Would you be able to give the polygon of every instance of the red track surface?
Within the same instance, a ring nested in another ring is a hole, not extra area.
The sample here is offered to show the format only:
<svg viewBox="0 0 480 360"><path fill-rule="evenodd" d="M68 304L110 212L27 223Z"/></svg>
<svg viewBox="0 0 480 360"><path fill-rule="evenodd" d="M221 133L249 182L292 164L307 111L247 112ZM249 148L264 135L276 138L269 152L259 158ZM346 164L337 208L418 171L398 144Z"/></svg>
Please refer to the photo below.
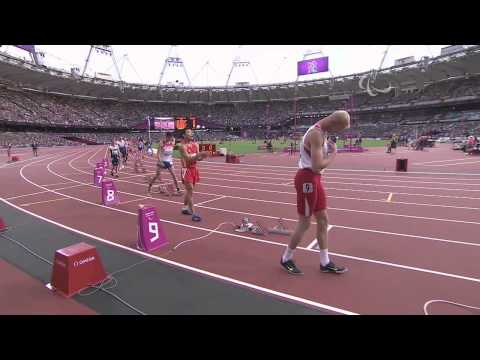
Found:
<svg viewBox="0 0 480 360"><path fill-rule="evenodd" d="M287 226L292 229L296 220L295 193L292 184L297 158L277 154L244 156L242 164L225 164L223 158L211 159L200 164L201 182L196 191L195 202L204 221L194 224L190 218L180 214L181 197L147 196L144 175L134 174L132 168L125 168L116 182L120 195L121 205L108 208L100 205L100 189L92 185L92 168L96 162L104 157L105 147L72 148L41 153L42 157L0 168L2 178L1 197L25 210L75 229L124 246L134 252L136 240L136 212L140 203L156 206L171 245L152 254L212 275L232 279L250 287L260 287L277 295L319 307L325 306L333 312L349 312L363 314L423 314L423 304L432 299L442 299L475 306L480 306L480 239L478 235L480 228L480 158L465 156L446 145L423 152L410 151L400 148L397 155L384 154L384 149L374 149L362 154L339 154L332 170L328 170L323 180L329 196L330 236L330 252L334 261L347 266L351 271L341 276L319 273L319 252L310 246L315 236L315 226L311 227L295 255L298 264L306 274L301 277L288 276L278 264L288 238L277 235L259 236L235 233L230 225L225 225L208 237L182 245L172 253L170 249L181 241L205 235L224 221L238 223L244 215L269 227L275 225L277 217L283 217ZM443 304L433 304L428 312L436 314L468 314L472 312ZM409 158L409 173L394 173L395 158ZM148 171L154 171L154 160L148 160ZM163 179L171 180L166 172Z"/></svg>
<svg viewBox="0 0 480 360"><path fill-rule="evenodd" d="M59 295L52 295L49 291L45 291L45 285L39 281L31 277L4 261L0 259L0 272L2 275L0 278L0 291L2 295L0 298L0 314L5 315L13 315L17 314L28 315L49 315L53 314L60 315L96 315L94 311L72 299L63 298Z"/></svg>

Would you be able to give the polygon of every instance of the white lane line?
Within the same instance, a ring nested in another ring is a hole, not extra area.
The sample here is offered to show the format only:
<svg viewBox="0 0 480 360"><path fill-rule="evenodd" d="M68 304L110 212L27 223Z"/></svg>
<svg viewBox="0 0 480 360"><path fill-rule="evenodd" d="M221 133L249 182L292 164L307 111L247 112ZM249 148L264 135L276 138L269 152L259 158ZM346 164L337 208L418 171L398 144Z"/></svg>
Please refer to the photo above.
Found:
<svg viewBox="0 0 480 360"><path fill-rule="evenodd" d="M425 184L455 185L476 186L480 186L480 183L461 183L457 182L449 183L451 182L428 181L420 181L424 179L414 180L386 179L360 179L357 177L352 178L343 176L341 177L329 175L324 177L324 183L336 183L329 180L332 179L350 180L357 181L357 185L365 185L358 181L377 181L386 183L385 186L389 186L388 182L395 183L402 183ZM274 178L271 176L249 175L238 175L231 172L224 172L219 175L226 176L230 176L233 178L244 178L265 179L277 181L281 181L285 178ZM285 183L279 183L276 185L289 185L294 182L292 181ZM216 171L218 175L219 174L217 169L211 169ZM261 175L265 175L263 171ZM228 179L231 181L236 179ZM375 185L373 184L367 184L370 185Z"/></svg>
<svg viewBox="0 0 480 360"><path fill-rule="evenodd" d="M235 279L187 265L163 258L115 243L99 237L92 235L67 226L33 213L19 207L0 197L0 200L21 211L23 211L35 217L76 233L113 246L147 257L178 267L205 275L211 277L253 289L269 294L277 296L319 308L347 315L358 315L357 313L306 299L282 292L277 291ZM234 234L230 234L198 227L162 220L165 222L187 227L224 234L236 237L242 237L242 236ZM137 214L118 209L112 208L86 201L81 199L69 197L78 201L105 208L111 210L125 213L137 216ZM19 171L22 178L33 185L41 187L23 176L23 168ZM49 167L54 161L47 166L49 172L55 173ZM248 237L243 237L248 239Z"/></svg>
<svg viewBox="0 0 480 360"><path fill-rule="evenodd" d="M409 266L398 264L375 260L334 253L330 254L337 256L355 260L398 268L432 274L458 279L480 283L480 279L447 273ZM217 233L239 238L243 238L261 243L272 244L272 245L284 247L285 245L275 242L253 238L240 235L227 233L220 231L207 229L189 225L174 222L166 220L162 220L162 221L185 227L193 228ZM115 211L132 215L137 216L137 214L114 208L108 207L78 198L71 197L71 198L83 203L91 204L91 205L104 208L110 211ZM33 185L41 187L23 176L23 167L20 172L20 174L25 180ZM55 175L56 173L50 169L50 165L59 160L54 160L47 167L48 171ZM298 247L299 249L316 252L316 250L303 248L304 247ZM136 251L137 250L125 247L124 248L131 251ZM120 244L111 243L112 245L116 246ZM63 195L69 197L68 195L60 194L58 195ZM1 200L8 203L6 200L0 199ZM68 179L74 181L76 180L70 179ZM16 206L12 204L12 206Z"/></svg>
<svg viewBox="0 0 480 360"><path fill-rule="evenodd" d="M450 162L454 161L458 161L465 160L465 158L456 158L454 159L442 160L430 161L417 163L413 163L413 165L423 165L435 163Z"/></svg>
<svg viewBox="0 0 480 360"><path fill-rule="evenodd" d="M119 205L122 205L138 201L141 201L148 198L148 197L143 196L140 198L131 200L123 202L120 202Z"/></svg>
<svg viewBox="0 0 480 360"><path fill-rule="evenodd" d="M416 238L426 240L436 241L455 244L475 246L480 246L480 243L475 243L465 242L439 238L427 237L419 235L415 235L405 234L383 231L352 227L337 225L331 225L333 226L346 229L362 231L383 234L398 236L402 236L412 238ZM278 216L270 216L262 214L254 213L243 211L238 211L221 208L212 207L201 205L199 207L215 211L220 211L244 215L262 217L272 219L278 219ZM179 204L181 203L173 201L156 198L150 198L153 200L163 202ZM295 222L297 221L297 219L283 218L283 220ZM143 184L127 181L124 182L137 185L144 186ZM120 192L129 195L135 195L135 194L124 192ZM312 224L316 224L316 222L312 222Z"/></svg>
<svg viewBox="0 0 480 360"><path fill-rule="evenodd" d="M330 210L361 213L389 216L402 217L418 219L423 219L437 221L442 221L458 223L465 223L469 224L480 225L480 222L475 222L451 219L443 219L417 216L401 214L392 213L376 212L371 211L359 210L347 209L343 208L329 207ZM253 198L247 198L229 195L225 196L229 198L243 200L277 204L281 205L296 206L296 203L274 201L272 200L265 200ZM422 205L434 207L459 208L464 209L466 207L458 207L446 205L424 204L395 202L399 204ZM118 179L117 181L129 183L134 184L141 186L148 186L145 184ZM218 196L218 194L197 191L196 193L205 195ZM385 202L384 200L377 200L365 199L366 201ZM465 209L471 210L480 210L480 208L467 208ZM343 198L348 199L355 200L355 198ZM84 171L76 169L80 172Z"/></svg>
<svg viewBox="0 0 480 360"><path fill-rule="evenodd" d="M478 181L478 178L462 178L442 177L434 176L436 177L426 176L410 176L411 173L399 173L395 172L391 175L382 175L374 174L376 175L362 174L348 174L351 176L356 175L355 179L362 180L368 180L368 178L372 178L379 179L377 178L396 179L416 179L423 180L427 179L434 180L441 180L464 181ZM217 167L210 165L200 165L200 169L210 170L219 170L228 172L228 174L258 174L257 169L249 169L239 170L233 171L223 166ZM262 171L263 176L264 175L293 176L296 172L295 170L285 170L287 171L271 172L266 172ZM325 170L325 178L329 178L328 172L335 172L335 170L327 169ZM145 165L153 168L156 165L152 162L151 165ZM174 162L180 164L175 158ZM446 174L452 175L456 175L448 173ZM346 168L344 171L348 171ZM438 173L432 173L433 175Z"/></svg>
<svg viewBox="0 0 480 360"><path fill-rule="evenodd" d="M331 254L336 256L343 257L350 259L394 267L428 273L471 281L480 283L480 279L442 272L427 269L404 265L393 263L358 257L332 252ZM228 233L217 230L212 230L196 226L184 224L162 219L161 221L179 226L208 231L233 237L246 239L262 243L285 247L285 245L280 243L246 236ZM111 211L116 211L137 216L137 214L135 213L98 204L78 198L73 198L78 201L107 209ZM47 166L47 171L55 175L57 174L49 167L59 160L55 160ZM313 249L309 249L301 247L296 248L309 251L316 251ZM135 195L129 193L123 192L124 194ZM58 194L65 196L69 197L68 195L62 194ZM68 163L70 164L75 159L73 159ZM164 200L156 199L160 201L166 201ZM27 178L25 180L30 182ZM338 225L332 225L336 227ZM21 176L23 177L22 171ZM69 180L76 181L71 179Z"/></svg>
<svg viewBox="0 0 480 360"><path fill-rule="evenodd" d="M69 181L68 182L64 182L49 184L42 184L42 186L56 186L61 185L70 184L73 182Z"/></svg>
<svg viewBox="0 0 480 360"><path fill-rule="evenodd" d="M222 199L228 197L224 195L223 195L221 196L220 196L216 198L208 200L195 204L193 205L197 206L200 206L207 203Z"/></svg>
<svg viewBox="0 0 480 360"><path fill-rule="evenodd" d="M262 192L289 194L296 195L296 193L292 192L283 191L241 187L235 186L228 186L210 183L202 182L201 186L223 187L223 188L244 190ZM419 197L417 196L430 197L468 199L480 199L479 198L464 196L444 195L411 193L395 192L391 192L394 194L412 196ZM327 190L358 192L373 193L390 194L390 191L367 190L361 189L350 189L326 187ZM457 207L450 205L445 205L425 203L418 203L404 202L401 204L424 206L454 208L477 210L477 208L465 207ZM330 195L331 198L336 198L348 200L366 201L375 202L383 202L385 200L345 197ZM421 189L444 190L473 191L480 191L480 190L456 189L441 188L421 187ZM367 185L378 186L389 186L389 185L368 184L346 183L340 183L339 184ZM286 184L268 183L261 183L263 184L283 186ZM201 177L204 179L223 180L222 179L206 177ZM240 181L237 182L258 183L251 181ZM407 186L390 186L392 187L405 187L410 188ZM237 181L235 180L226 180L229 181Z"/></svg>
<svg viewBox="0 0 480 360"><path fill-rule="evenodd" d="M437 164L425 165L424 166L434 167L438 167L453 166L462 165L475 164L480 163L480 161L473 161L471 162L453 163L445 164L435 165ZM470 160L468 159L463 159L466 160Z"/></svg>
<svg viewBox="0 0 480 360"><path fill-rule="evenodd" d="M45 191L36 192L32 193L15 196L7 198L5 199L7 200L11 200L20 198L25 197L41 194L49 192L49 190L45 190ZM52 189L54 190L62 190L74 188L78 187L87 186L83 184L78 184L70 186L56 189ZM72 183L74 182L69 182Z"/></svg>
<svg viewBox="0 0 480 360"><path fill-rule="evenodd" d="M291 300L311 306L322 309L345 315L360 315L358 314L347 310L313 301L282 292L259 286L204 270L166 259L112 242L100 237L81 231L54 221L18 207L0 197L0 201L4 202L9 205L34 217L52 224L75 233L112 246L146 257L183 269L201 274L210 277L221 280L252 289L268 294Z"/></svg>
<svg viewBox="0 0 480 360"><path fill-rule="evenodd" d="M397 172L393 170L389 171L383 170L374 170L352 169L344 169L333 168L329 169L325 169L327 174L332 171L345 172L356 172L379 173L385 173L385 174L389 173L396 174ZM410 171L407 173L411 174L446 175L474 176L480 177L480 173L451 173L429 172L418 172ZM268 165L252 164L243 163L241 164L236 164L242 166L237 166L237 168L242 167L253 167L270 168L297 169L299 167L291 166ZM203 160L204 163L217 164L225 164L224 168L228 168L228 164L232 169L234 165L218 162L212 162Z"/></svg>
<svg viewBox="0 0 480 360"><path fill-rule="evenodd" d="M320 249L319 246L317 238L316 238L305 248L310 250L313 249L319 250ZM332 227L333 229L334 225L329 224L327 229L327 233L329 233L331 229Z"/></svg>
<svg viewBox="0 0 480 360"><path fill-rule="evenodd" d="M0 166L0 169L7 168L11 168L16 165L21 164L25 162L34 160L38 160L41 158L42 160L46 160L53 157L58 156L58 154L56 154L52 156L51 152L50 152L38 157L34 157L27 159L19 161L6 164Z"/></svg>
<svg viewBox="0 0 480 360"><path fill-rule="evenodd" d="M22 204L19 205L25 207L38 204L49 203L58 201L67 200L71 200L67 198L58 198L56 199L48 200L35 202Z"/></svg>

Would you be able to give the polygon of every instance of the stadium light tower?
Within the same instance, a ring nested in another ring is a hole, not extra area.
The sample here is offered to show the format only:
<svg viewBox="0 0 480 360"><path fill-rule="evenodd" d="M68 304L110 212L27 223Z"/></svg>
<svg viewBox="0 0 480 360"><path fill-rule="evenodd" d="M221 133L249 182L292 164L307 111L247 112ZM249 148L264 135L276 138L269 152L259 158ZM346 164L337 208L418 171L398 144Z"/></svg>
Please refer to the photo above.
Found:
<svg viewBox="0 0 480 360"><path fill-rule="evenodd" d="M120 69L119 71L121 76L124 76L124 69L125 63L127 63L136 75L140 81L140 83L143 83L143 80L130 60L128 56L128 54L124 54L120 63ZM110 71L110 70L112 66L106 70L108 71L106 72Z"/></svg>
<svg viewBox="0 0 480 360"><path fill-rule="evenodd" d="M231 76L235 69L243 68L248 69L250 69L252 73L256 83L258 84L258 79L253 69L253 67L250 62L251 61L245 60L241 60L240 56L236 56L233 60L232 62L232 66L230 70L229 74L227 78L226 86L227 88L231 78ZM241 50L242 46L239 46L238 49Z"/></svg>
<svg viewBox="0 0 480 360"><path fill-rule="evenodd" d="M217 72L210 63L210 60L207 60L206 62L199 71L193 78L192 81L196 82L195 81L195 80L198 76L204 72L206 73L206 84L204 85L208 86L209 84L209 69L213 70L213 72L217 73ZM203 85L205 84L200 84Z"/></svg>
<svg viewBox="0 0 480 360"><path fill-rule="evenodd" d="M160 79L159 80L158 85L161 85L166 69L172 67L181 67L184 71L184 73L188 82L188 85L191 86L191 82L186 68L182 59L178 54L177 51L177 47L179 47L175 45L171 45L169 51L168 55L165 61L160 75ZM170 56L172 55L172 51L176 51L175 52L174 56Z"/></svg>
<svg viewBox="0 0 480 360"><path fill-rule="evenodd" d="M122 80L120 72L118 68L116 60L114 55L113 48L111 45L90 45L90 49L87 57L83 71L81 76L84 77L85 73L90 61L91 56L94 51L99 54L104 55L111 57L114 66L116 71L117 76L120 82L122 82Z"/></svg>

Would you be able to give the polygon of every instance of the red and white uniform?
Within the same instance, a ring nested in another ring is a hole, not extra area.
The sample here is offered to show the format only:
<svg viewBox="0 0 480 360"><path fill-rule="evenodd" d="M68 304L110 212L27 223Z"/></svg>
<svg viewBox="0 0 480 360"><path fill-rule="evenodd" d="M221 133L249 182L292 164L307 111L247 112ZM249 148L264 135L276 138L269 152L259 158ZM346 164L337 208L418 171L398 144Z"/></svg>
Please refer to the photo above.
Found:
<svg viewBox="0 0 480 360"><path fill-rule="evenodd" d="M194 186L200 180L198 168L196 166L197 161L190 161L187 163L182 157L182 163L181 176L183 184L190 183ZM197 155L199 152L199 147L197 143L193 142L183 143L187 154L192 155Z"/></svg>
<svg viewBox="0 0 480 360"><path fill-rule="evenodd" d="M325 191L321 182L321 174L312 172L312 162L310 150L305 147L305 141L306 137L312 129L316 128L321 131L320 126L318 125L314 125L308 129L302 139L300 146L300 152L299 169L296 174L294 182L297 194L297 210L300 215L310 216L316 212L323 210L327 208ZM325 141L323 149L325 156L329 150Z"/></svg>

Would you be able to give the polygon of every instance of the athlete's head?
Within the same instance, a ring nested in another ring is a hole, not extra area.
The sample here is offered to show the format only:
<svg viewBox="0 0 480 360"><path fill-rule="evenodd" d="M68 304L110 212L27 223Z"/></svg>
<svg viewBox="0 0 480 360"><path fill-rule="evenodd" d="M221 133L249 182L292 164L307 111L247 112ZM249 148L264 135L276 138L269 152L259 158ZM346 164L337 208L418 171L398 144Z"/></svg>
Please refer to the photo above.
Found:
<svg viewBox="0 0 480 360"><path fill-rule="evenodd" d="M169 133L166 133L166 139L167 141L171 141L173 137L173 134L171 132L167 132Z"/></svg>
<svg viewBox="0 0 480 360"><path fill-rule="evenodd" d="M339 132L350 127L350 114L346 111L335 111L335 112L323 119L318 122L323 130L330 133L334 133Z"/></svg>
<svg viewBox="0 0 480 360"><path fill-rule="evenodd" d="M190 129L186 129L184 135L184 139L186 139L188 141L192 141L193 139L193 131Z"/></svg>

